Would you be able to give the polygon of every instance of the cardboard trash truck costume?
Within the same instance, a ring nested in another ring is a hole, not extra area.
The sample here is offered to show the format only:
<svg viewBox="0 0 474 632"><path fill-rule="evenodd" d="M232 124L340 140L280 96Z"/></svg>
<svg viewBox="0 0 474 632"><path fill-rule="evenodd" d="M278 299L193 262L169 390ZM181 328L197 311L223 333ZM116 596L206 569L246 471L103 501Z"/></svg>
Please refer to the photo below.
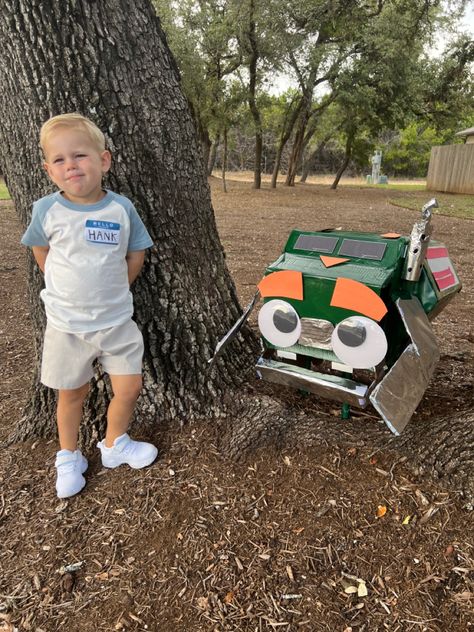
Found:
<svg viewBox="0 0 474 632"><path fill-rule="evenodd" d="M462 288L445 245L431 239L431 210L438 205L435 199L423 206L421 219L414 224L410 238L395 233L377 234L326 230L315 232L293 230L280 257L268 267L253 299L237 322L218 344L211 364L238 332L261 297L265 300L258 316L263 352L256 365L258 375L265 380L293 387L358 408L366 408L370 402L393 432L398 435L407 424L423 396L439 359L439 350L430 322Z"/></svg>

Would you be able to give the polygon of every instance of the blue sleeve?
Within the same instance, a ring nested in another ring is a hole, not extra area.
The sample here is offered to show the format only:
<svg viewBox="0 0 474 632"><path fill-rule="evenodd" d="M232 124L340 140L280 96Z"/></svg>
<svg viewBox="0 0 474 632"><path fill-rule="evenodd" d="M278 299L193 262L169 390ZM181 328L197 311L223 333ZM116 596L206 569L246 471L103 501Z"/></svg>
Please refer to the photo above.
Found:
<svg viewBox="0 0 474 632"><path fill-rule="evenodd" d="M129 213L130 223L130 235L128 247L128 251L133 251L144 250L153 246L153 242L144 224L132 203L130 203Z"/></svg>
<svg viewBox="0 0 474 632"><path fill-rule="evenodd" d="M49 241L43 229L43 221L51 203L47 198L43 198L34 203L31 221L21 240L21 244L28 246L49 246Z"/></svg>

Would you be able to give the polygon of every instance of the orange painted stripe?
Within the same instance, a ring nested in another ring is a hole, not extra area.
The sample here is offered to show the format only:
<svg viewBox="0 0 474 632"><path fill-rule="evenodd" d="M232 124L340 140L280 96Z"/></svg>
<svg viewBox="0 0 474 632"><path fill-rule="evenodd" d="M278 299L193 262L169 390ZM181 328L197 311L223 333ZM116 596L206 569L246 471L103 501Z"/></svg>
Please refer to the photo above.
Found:
<svg viewBox="0 0 474 632"><path fill-rule="evenodd" d="M329 268L330 267L349 261L349 259L347 258L342 258L320 255L320 258L325 267Z"/></svg>
<svg viewBox="0 0 474 632"><path fill-rule="evenodd" d="M400 237L401 235L397 233L393 232L390 232L380 235L381 237L389 239L395 239Z"/></svg>
<svg viewBox="0 0 474 632"><path fill-rule="evenodd" d="M264 277L257 286L262 297L285 297L299 300L303 300L303 278L302 273L298 271L285 270L272 273Z"/></svg>
<svg viewBox="0 0 474 632"><path fill-rule="evenodd" d="M338 278L335 286L330 305L358 312L379 322L387 312L387 308L381 298L369 287L357 281L345 278Z"/></svg>

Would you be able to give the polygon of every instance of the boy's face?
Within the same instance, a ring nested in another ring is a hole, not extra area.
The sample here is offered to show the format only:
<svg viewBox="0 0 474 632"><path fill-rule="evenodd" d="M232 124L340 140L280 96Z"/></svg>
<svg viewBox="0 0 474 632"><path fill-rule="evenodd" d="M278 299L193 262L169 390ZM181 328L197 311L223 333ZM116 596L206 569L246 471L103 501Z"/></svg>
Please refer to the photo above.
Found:
<svg viewBox="0 0 474 632"><path fill-rule="evenodd" d="M111 163L111 154L107 151L100 152L92 141L82 130L59 128L45 143L44 151L46 160L44 166L50 178L60 189L65 197L72 202L78 204L91 204L99 201L104 195L102 188L102 176L109 170Z"/></svg>

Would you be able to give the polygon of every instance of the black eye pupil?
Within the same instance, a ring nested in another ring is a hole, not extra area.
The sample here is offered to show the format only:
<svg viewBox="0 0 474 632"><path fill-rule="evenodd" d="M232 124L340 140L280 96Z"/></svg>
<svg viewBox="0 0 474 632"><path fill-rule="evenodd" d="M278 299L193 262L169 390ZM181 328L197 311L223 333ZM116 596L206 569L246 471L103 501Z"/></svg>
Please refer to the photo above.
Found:
<svg viewBox="0 0 474 632"><path fill-rule="evenodd" d="M337 334L341 342L347 346L353 347L357 347L361 345L365 341L367 334L365 327L360 323L353 323L343 323L338 326L337 330Z"/></svg>
<svg viewBox="0 0 474 632"><path fill-rule="evenodd" d="M290 311L285 311L281 308L277 308L273 314L273 323L277 330L283 333L290 333L296 329L298 322L298 317L294 312Z"/></svg>

